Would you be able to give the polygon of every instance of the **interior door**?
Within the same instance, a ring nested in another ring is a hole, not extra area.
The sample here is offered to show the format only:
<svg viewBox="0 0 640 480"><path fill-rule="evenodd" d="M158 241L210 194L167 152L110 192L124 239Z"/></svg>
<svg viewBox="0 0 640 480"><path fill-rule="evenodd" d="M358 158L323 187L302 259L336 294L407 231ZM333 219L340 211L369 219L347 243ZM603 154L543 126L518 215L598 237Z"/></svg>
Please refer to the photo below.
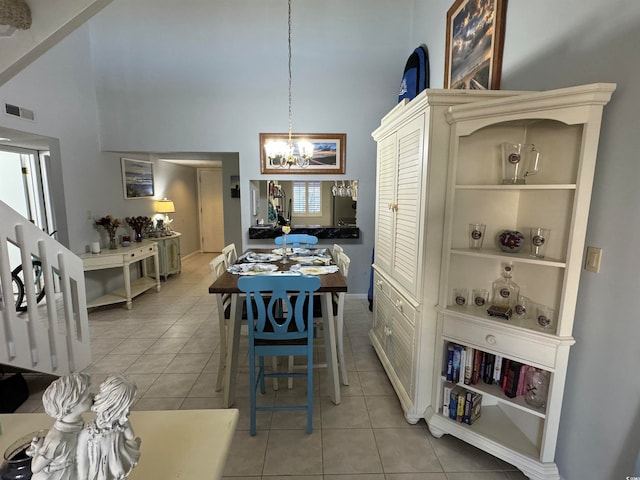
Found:
<svg viewBox="0 0 640 480"><path fill-rule="evenodd" d="M198 168L199 199L200 217L201 247L203 252L221 252L224 245L224 233L223 200L222 193L223 189L222 174L222 168Z"/></svg>

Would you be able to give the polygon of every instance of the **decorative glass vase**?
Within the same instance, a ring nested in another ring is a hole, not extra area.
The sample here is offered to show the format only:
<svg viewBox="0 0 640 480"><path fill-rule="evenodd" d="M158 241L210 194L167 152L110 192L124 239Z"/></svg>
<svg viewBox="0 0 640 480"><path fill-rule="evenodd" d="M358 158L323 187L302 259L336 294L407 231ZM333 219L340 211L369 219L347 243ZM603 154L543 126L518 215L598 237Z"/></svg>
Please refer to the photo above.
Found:
<svg viewBox="0 0 640 480"><path fill-rule="evenodd" d="M536 368L530 368L527 373L525 379L526 390L525 395L525 399L526 403L535 408L540 409L545 407L547 400L550 376L550 372Z"/></svg>
<svg viewBox="0 0 640 480"><path fill-rule="evenodd" d="M0 468L0 480L28 480L32 478L31 465L32 458L26 455L26 450L30 445L33 438L42 438L48 432L44 430L31 433L20 438L11 444L4 452L4 460Z"/></svg>
<svg viewBox="0 0 640 480"><path fill-rule="evenodd" d="M118 247L118 243L116 234L114 231L113 233L109 232L109 249L117 249Z"/></svg>
<svg viewBox="0 0 640 480"><path fill-rule="evenodd" d="M288 264L289 262L287 252L287 236L286 234L282 236L282 250L283 254L282 259L280 263L283 264Z"/></svg>
<svg viewBox="0 0 640 480"><path fill-rule="evenodd" d="M135 242L142 242L143 238L142 230L138 229L139 230L135 230L134 237Z"/></svg>

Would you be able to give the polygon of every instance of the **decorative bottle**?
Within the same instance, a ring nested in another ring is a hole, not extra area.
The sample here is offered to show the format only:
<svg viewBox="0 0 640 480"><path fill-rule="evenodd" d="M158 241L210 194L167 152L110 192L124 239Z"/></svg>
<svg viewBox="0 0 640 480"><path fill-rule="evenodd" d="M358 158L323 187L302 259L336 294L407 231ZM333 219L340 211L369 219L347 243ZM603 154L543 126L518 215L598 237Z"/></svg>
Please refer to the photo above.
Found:
<svg viewBox="0 0 640 480"><path fill-rule="evenodd" d="M502 266L502 272L500 278L493 282L492 293L493 291L492 304L495 306L507 308L513 308L516 306L519 295L520 288L512 279L513 265L504 263Z"/></svg>
<svg viewBox="0 0 640 480"><path fill-rule="evenodd" d="M525 381L526 388L525 397L526 403L538 409L545 407L547 399L550 376L549 372L538 368L530 367L526 374Z"/></svg>

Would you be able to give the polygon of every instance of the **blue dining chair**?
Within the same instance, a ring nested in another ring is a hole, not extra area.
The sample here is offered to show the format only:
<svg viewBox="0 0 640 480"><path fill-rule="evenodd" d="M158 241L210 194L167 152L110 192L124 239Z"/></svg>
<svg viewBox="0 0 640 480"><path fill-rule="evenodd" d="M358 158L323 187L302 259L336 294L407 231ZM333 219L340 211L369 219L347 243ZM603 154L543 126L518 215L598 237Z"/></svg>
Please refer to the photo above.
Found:
<svg viewBox="0 0 640 480"><path fill-rule="evenodd" d="M316 236L305 234L287 234L287 243L290 247L295 248L307 248L318 243L318 239ZM283 236L275 237L275 244L282 247L283 240Z"/></svg>
<svg viewBox="0 0 640 480"><path fill-rule="evenodd" d="M308 276L283 276L265 275L241 277L238 281L238 288L247 295L247 303L252 308L247 308L249 340L250 408L250 433L253 437L256 433L256 411L307 410L307 432L312 433L313 391L313 293L319 289L321 282L318 277ZM267 406L256 406L256 391L259 386L261 394L265 394L265 377L307 377L307 405ZM264 356L289 356L291 355L307 356L307 372L265 372ZM256 357L259 361L256 377Z"/></svg>

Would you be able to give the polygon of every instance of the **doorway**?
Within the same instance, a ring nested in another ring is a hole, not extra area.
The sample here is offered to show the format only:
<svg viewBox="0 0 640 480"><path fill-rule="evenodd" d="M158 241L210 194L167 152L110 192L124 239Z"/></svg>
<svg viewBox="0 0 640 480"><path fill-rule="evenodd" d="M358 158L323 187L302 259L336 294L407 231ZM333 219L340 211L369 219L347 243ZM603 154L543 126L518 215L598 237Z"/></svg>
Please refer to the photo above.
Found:
<svg viewBox="0 0 640 480"><path fill-rule="evenodd" d="M198 197L200 217L201 251L206 252L220 252L224 246L224 216L223 199L222 195L223 189L222 168L215 167L213 168L198 168Z"/></svg>

